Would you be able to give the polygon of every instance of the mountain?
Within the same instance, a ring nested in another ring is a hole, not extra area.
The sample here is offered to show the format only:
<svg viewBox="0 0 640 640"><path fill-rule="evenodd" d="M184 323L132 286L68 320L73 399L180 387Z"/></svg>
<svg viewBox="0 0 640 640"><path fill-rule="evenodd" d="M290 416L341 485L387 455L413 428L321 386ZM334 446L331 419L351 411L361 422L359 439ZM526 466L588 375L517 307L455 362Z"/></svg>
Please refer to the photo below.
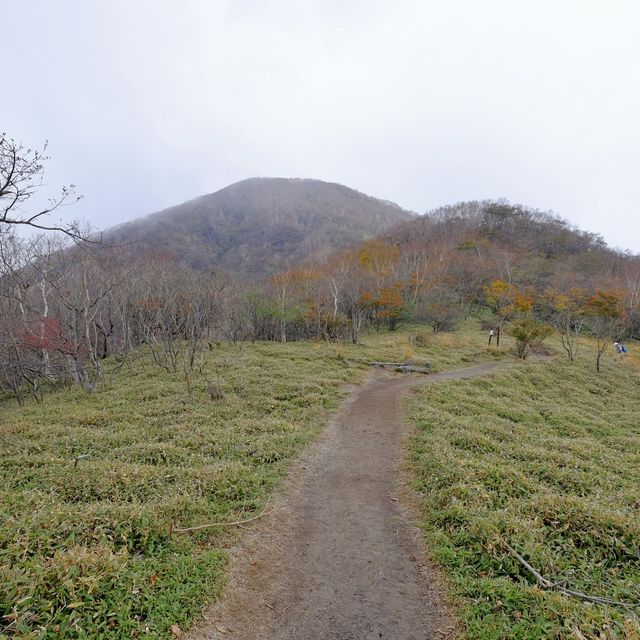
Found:
<svg viewBox="0 0 640 640"><path fill-rule="evenodd" d="M432 280L438 268L452 282L456 280L468 287L474 282L478 288L496 278L524 287L568 289L581 286L584 290L622 288L612 283L640 264L638 257L618 252L608 247L600 235L582 230L551 212L545 212L501 199L463 202L442 207L410 220L399 223L382 234L381 240L404 256L418 256L429 268Z"/></svg>
<svg viewBox="0 0 640 640"><path fill-rule="evenodd" d="M127 243L137 252L145 250L162 253L197 270L222 270L246 277L259 277L312 256L320 257L380 234L395 224L409 220L416 215L390 202L371 197L342 185L310 179L252 178L231 185L218 191L107 230L104 237L107 242Z"/></svg>
<svg viewBox="0 0 640 640"><path fill-rule="evenodd" d="M395 241L403 243L412 242L417 238L433 236L455 237L475 246L482 243L491 243L498 253L506 248L521 251L531 251L547 258L561 259L578 254L594 252L603 255L611 255L612 251L600 235L582 230L551 212L544 212L519 204L513 204L504 199L495 200L467 201L441 207L419 217L397 225L386 234Z"/></svg>

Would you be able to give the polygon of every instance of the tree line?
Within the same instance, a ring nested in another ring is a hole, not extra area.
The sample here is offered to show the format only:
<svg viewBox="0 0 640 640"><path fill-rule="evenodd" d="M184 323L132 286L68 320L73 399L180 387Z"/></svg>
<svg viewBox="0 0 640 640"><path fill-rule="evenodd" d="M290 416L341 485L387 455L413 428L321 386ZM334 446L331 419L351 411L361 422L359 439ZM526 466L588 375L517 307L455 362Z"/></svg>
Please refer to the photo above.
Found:
<svg viewBox="0 0 640 640"><path fill-rule="evenodd" d="M77 225L55 228L57 232L23 238L14 231L24 224L51 231L41 220L73 195L69 187L45 210L28 215L22 207L34 192L34 179L42 174L43 155L0 137L0 387L22 402L27 394L39 398L45 388L76 384L91 392L103 377L103 359L113 355L121 366L130 366L139 347L143 347L157 366L183 374L189 389L193 376L202 374L202 352L220 340L240 341L271 340L284 342L303 339L360 342L363 331L393 331L407 322L428 325L435 332L452 330L469 315L477 315L498 330L508 330L516 339L517 356L524 357L555 327L568 358L575 359L580 334L587 332L597 340L596 368L612 339L640 336L640 258L608 249L599 236L577 230L556 217L502 201L459 203L397 226L391 232L325 258L293 265L258 283L246 283L224 272L200 272L179 264L166 252L107 245Z"/></svg>

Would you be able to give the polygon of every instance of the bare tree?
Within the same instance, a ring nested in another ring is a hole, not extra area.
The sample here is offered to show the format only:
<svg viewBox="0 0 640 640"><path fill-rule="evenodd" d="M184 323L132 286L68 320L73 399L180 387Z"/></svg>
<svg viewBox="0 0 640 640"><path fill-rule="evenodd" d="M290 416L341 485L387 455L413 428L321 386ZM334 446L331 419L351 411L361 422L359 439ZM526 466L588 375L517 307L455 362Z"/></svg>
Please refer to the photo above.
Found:
<svg viewBox="0 0 640 640"><path fill-rule="evenodd" d="M575 361L579 344L578 339L587 318L586 313L587 294L585 290L573 286L569 291L547 291L548 302L551 310L549 320L552 325L559 333L562 346L571 362Z"/></svg>
<svg viewBox="0 0 640 640"><path fill-rule="evenodd" d="M4 133L0 133L0 233L5 233L12 227L25 226L47 231L58 231L75 238L82 237L77 224L50 224L45 221L47 215L64 206L77 202L81 197L76 195L74 184L63 186L56 196L49 198L46 205L33 211L25 211L26 204L38 191L43 186L44 164L50 158L46 155L47 143L39 150L29 148L9 137Z"/></svg>
<svg viewBox="0 0 640 640"><path fill-rule="evenodd" d="M596 370L600 374L600 368L601 358L605 351L609 342L613 340L613 336L621 326L621 312L620 314L621 301L615 292L610 291L596 290L595 294L586 302L586 310L588 326L596 340Z"/></svg>

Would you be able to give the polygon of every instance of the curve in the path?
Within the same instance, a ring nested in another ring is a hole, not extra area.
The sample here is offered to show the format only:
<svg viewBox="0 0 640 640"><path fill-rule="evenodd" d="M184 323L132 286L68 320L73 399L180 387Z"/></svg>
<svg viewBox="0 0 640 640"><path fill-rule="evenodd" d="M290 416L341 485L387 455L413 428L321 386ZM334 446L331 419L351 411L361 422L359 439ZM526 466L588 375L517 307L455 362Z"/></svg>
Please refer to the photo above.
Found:
<svg viewBox="0 0 640 640"><path fill-rule="evenodd" d="M283 508L256 526L246 537L236 555L234 571L224 597L206 616L206 620L189 635L194 639L285 640L419 640L455 637L455 627L441 598L434 572L420 563L422 553L418 532L413 528L397 494L403 430L399 403L403 392L412 386L487 374L504 364L497 362L421 377L397 376L373 379L350 395L322 438L293 471L279 500Z"/></svg>

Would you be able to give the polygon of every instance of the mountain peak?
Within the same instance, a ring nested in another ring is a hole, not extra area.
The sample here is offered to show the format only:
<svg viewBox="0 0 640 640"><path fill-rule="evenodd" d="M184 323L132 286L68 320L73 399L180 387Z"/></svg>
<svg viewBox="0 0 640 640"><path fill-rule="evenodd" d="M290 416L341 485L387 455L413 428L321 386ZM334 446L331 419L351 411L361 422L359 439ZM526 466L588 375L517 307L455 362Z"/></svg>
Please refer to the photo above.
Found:
<svg viewBox="0 0 640 640"><path fill-rule="evenodd" d="M340 184L305 178L283 178L253 177L230 185L220 190L109 230L107 237L111 240L134 243L136 250L160 250L192 268L205 270L220 269L247 276L261 277L285 265L354 245L365 239L382 233L397 223L411 219L415 214L404 210L396 204L372 197Z"/></svg>

